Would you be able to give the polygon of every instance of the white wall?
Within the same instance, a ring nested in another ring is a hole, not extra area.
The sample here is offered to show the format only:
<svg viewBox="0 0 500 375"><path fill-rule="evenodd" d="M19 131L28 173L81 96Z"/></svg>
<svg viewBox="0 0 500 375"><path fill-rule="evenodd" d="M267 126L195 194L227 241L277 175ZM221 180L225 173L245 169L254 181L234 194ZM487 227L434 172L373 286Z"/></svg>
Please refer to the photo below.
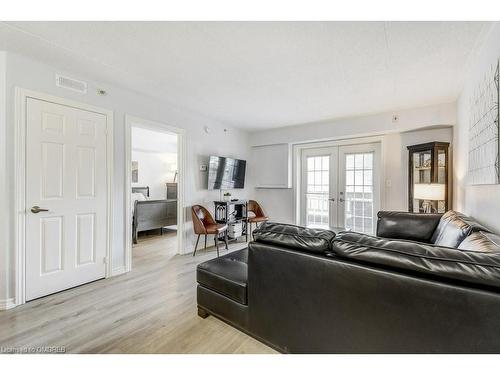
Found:
<svg viewBox="0 0 500 375"><path fill-rule="evenodd" d="M500 57L500 24L495 22L482 45L478 47L470 61L469 68L462 91L457 102L457 125L454 130L455 147L454 170L454 206L459 210L472 216L491 229L500 233L500 221L499 217L500 207L500 185L468 185L466 179L468 164L468 137L469 115L469 100L472 92L489 67Z"/></svg>
<svg viewBox="0 0 500 375"><path fill-rule="evenodd" d="M9 274L3 271L8 268L9 262L9 253L7 250L9 245L8 236L7 216L6 213L9 207L8 202L7 190L6 153L7 144L6 133L6 94L5 90L6 84L6 53L0 50L0 306L5 305L8 296L9 282Z"/></svg>
<svg viewBox="0 0 500 375"><path fill-rule="evenodd" d="M166 182L173 182L175 171L171 171L171 166L177 166L177 157L176 153L169 153L150 151L140 151L132 149L131 160L138 162L138 183L132 183L132 187L138 186L142 187L149 186L150 199L166 199Z"/></svg>
<svg viewBox="0 0 500 375"><path fill-rule="evenodd" d="M118 268L124 265L124 174L126 168L124 158L124 117L126 113L138 117L186 129L187 148L185 196L186 230L185 252L192 251L194 243L190 213L190 206L195 203L201 203L212 209L212 201L219 198L219 192L206 190L206 172L199 172L199 163L207 163L209 154L221 154L246 160L248 155L247 133L224 125L213 120L178 108L168 103L104 83L96 83L89 77L80 75L74 72L66 72L63 67L48 66L13 53L8 52L6 56L6 87L5 91L6 99L6 120L5 141L6 162L1 159L0 172L6 170L7 182L6 191L2 198L2 205L7 206L7 210L1 210L2 230L6 230L6 235L0 237L5 245L0 248L0 267L4 259L9 259L9 264L0 269L0 274L5 275L9 283L7 292L0 296L0 300L13 297L14 243L14 182L14 93L17 86L114 110L114 189L113 206L114 222L113 245L113 268ZM55 87L55 73L66 74L75 78L89 81L89 91L87 95L83 95ZM104 88L109 93L105 96L99 96L96 92L97 88ZM242 198L248 197L248 188L237 193ZM204 126L209 126L212 131L208 134L204 132ZM0 119L0 133L2 128Z"/></svg>
<svg viewBox="0 0 500 375"><path fill-rule="evenodd" d="M138 183L131 182L132 187L142 187L149 186L150 199L166 199L166 182L173 182L177 168L177 148L178 144L177 135L165 132L142 127L139 123L138 126L132 126L131 131L131 148L132 146L131 161L138 161Z"/></svg>
<svg viewBox="0 0 500 375"><path fill-rule="evenodd" d="M347 138L376 135L413 130L425 127L443 125L452 125L456 123L456 103L447 103L419 108L409 109L356 117L338 119L330 121L293 126L250 133L250 145L260 145L282 143L298 143L318 140ZM393 114L398 116L397 123L392 120Z"/></svg>
<svg viewBox="0 0 500 375"><path fill-rule="evenodd" d="M406 211L408 207L407 188L408 177L407 172L408 152L405 146L433 141L440 141L452 143L453 133L451 126L456 123L456 106L454 102L440 105L373 115L341 119L323 123L302 125L251 133L250 142L252 146L280 143L298 144L311 141L356 138L367 136L379 136L382 141L382 163L384 178L381 188L381 209ZM294 191L290 189L255 189L255 199L261 203L271 220L281 222L294 223ZM392 116L398 114L398 121L393 123ZM253 165L255 171L263 166ZM390 187L386 186L389 180Z"/></svg>

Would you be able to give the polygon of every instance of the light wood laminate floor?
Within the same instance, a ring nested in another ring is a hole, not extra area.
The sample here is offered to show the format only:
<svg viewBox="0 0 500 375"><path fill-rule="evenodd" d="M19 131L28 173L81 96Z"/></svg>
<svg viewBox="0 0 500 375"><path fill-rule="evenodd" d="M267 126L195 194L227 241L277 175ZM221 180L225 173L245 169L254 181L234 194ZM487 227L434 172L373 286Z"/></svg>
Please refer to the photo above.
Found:
<svg viewBox="0 0 500 375"><path fill-rule="evenodd" d="M29 302L22 306L6 311L0 311L0 347L9 348L18 347L62 346L70 353L276 353L272 349L212 316L202 319L197 316L196 301L196 264L215 257L215 248L199 251L196 256L175 254L176 241L174 232L160 236L143 237L133 249L133 268L130 273L98 281ZM232 243L229 252L244 247L246 243ZM221 255L226 252L221 245Z"/></svg>

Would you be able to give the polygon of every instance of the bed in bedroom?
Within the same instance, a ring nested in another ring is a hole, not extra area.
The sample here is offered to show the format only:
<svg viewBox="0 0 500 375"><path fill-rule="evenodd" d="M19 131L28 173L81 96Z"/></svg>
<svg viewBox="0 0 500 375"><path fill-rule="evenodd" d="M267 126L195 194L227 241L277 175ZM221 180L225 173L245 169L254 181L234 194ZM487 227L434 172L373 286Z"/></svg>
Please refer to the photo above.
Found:
<svg viewBox="0 0 500 375"><path fill-rule="evenodd" d="M156 229L162 229L164 227L178 224L177 223L177 199L153 200L149 199L149 187L132 187L132 226L133 234L132 232L133 241L136 245L139 232Z"/></svg>

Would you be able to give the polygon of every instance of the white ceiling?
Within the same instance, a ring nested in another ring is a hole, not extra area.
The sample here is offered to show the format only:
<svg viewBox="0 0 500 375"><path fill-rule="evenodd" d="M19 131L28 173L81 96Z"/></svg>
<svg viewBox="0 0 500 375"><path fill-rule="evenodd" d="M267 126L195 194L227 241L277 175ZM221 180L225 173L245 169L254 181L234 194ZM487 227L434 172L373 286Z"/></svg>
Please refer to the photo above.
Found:
<svg viewBox="0 0 500 375"><path fill-rule="evenodd" d="M56 65L84 73L93 78L160 98L176 105L242 128L253 130L326 120L334 118L373 113L454 101L459 94L468 58L485 24L476 22L9 22L0 24L0 48L10 50Z"/></svg>
<svg viewBox="0 0 500 375"><path fill-rule="evenodd" d="M131 145L133 150L142 151L164 153L177 153L177 136L172 134L136 127L132 127L131 136Z"/></svg>

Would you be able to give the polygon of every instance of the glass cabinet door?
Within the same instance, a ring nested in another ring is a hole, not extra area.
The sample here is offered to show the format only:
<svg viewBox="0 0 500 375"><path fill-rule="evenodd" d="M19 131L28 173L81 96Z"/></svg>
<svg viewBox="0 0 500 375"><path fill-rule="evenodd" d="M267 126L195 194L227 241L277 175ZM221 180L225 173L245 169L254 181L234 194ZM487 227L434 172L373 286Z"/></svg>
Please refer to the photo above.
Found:
<svg viewBox="0 0 500 375"><path fill-rule="evenodd" d="M432 181L432 150L426 150L424 151L414 152L412 156L413 156L413 184L430 184ZM424 206L425 200L415 197L415 188L414 186L413 208L413 212L424 212Z"/></svg>
<svg viewBox="0 0 500 375"><path fill-rule="evenodd" d="M447 186L447 178L446 153L444 149L437 149L437 170L438 168L437 174L437 178L436 182L443 185ZM446 212L446 200L438 200L437 203L437 207L438 213L442 213Z"/></svg>
<svg viewBox="0 0 500 375"><path fill-rule="evenodd" d="M443 142L430 142L430 143L408 146L409 154L409 183L408 187L409 199L409 211L416 213L444 213L448 208L448 162L448 151L449 143Z"/></svg>

